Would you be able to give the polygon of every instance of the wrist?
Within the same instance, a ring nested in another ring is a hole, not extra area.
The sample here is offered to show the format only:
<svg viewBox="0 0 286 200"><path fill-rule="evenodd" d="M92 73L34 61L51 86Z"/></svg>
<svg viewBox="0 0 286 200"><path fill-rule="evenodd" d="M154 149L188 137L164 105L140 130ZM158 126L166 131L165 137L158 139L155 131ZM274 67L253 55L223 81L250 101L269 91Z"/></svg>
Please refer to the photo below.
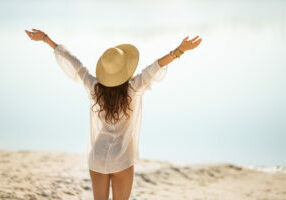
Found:
<svg viewBox="0 0 286 200"><path fill-rule="evenodd" d="M182 52L184 53L186 50L185 50L180 46L178 46L177 49L178 49Z"/></svg>
<svg viewBox="0 0 286 200"><path fill-rule="evenodd" d="M170 51L169 55L173 58L175 59L176 58L180 58L181 55L185 53L184 52L178 48L173 49L175 50Z"/></svg>
<svg viewBox="0 0 286 200"><path fill-rule="evenodd" d="M42 40L42 41L46 43L47 42L49 38L47 34L45 34Z"/></svg>

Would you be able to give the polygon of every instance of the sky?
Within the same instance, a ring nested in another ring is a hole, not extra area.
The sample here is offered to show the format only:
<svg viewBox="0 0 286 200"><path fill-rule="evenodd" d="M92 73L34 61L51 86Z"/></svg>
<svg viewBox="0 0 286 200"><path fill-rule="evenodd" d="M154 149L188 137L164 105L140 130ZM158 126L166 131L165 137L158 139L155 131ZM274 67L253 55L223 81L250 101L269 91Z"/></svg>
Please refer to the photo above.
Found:
<svg viewBox="0 0 286 200"><path fill-rule="evenodd" d="M30 40L24 30L39 29L47 33L52 40L69 48L94 75L97 60L107 48L123 43L131 43L139 49L140 54L139 63L135 73L140 73L142 69L178 46L187 35L190 39L198 35L203 39L199 47L189 51L168 65L168 72L162 81L154 83L151 91L146 91L143 102L142 128L140 134L140 156L152 159L191 163L212 162L231 162L236 164L259 165L286 165L286 97L285 93L286 85L285 53L286 47L286 2L277 0L271 1L206 1L118 1L113 0L105 1L18 1L0 1L0 27L1 31L0 44L0 94L0 149L75 152L86 152L89 130L89 99L82 86L69 79L61 70L57 64L51 47L44 43Z"/></svg>

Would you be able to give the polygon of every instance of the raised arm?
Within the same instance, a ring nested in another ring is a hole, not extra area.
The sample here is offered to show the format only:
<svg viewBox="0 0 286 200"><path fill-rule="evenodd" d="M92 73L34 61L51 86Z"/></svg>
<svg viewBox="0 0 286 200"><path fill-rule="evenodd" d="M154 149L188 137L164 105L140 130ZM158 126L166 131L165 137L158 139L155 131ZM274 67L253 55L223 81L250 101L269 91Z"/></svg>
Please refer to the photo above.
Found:
<svg viewBox="0 0 286 200"><path fill-rule="evenodd" d="M199 37L197 36L189 41L187 36L177 48L159 59L156 60L151 64L146 67L138 74L131 79L130 82L134 89L138 91L143 93L147 90L151 90L151 86L154 81L158 82L162 80L165 76L168 68L168 64L172 62L176 58L175 56L179 54L175 54L174 56L174 50L179 51L177 53L181 54L188 50L193 49L199 45L202 39L195 40Z"/></svg>
<svg viewBox="0 0 286 200"><path fill-rule="evenodd" d="M65 72L67 76L76 82L82 82L86 90L90 93L92 90L94 85L97 81L96 77L90 74L88 69L82 65L82 64L79 59L70 52L65 46L61 44L57 44L53 41L50 39L48 35L41 31L36 29L31 29L35 32L30 32L26 30L25 30L29 37L33 40L38 41L42 41L46 43L51 47L54 49L54 54L57 62L61 69Z"/></svg>

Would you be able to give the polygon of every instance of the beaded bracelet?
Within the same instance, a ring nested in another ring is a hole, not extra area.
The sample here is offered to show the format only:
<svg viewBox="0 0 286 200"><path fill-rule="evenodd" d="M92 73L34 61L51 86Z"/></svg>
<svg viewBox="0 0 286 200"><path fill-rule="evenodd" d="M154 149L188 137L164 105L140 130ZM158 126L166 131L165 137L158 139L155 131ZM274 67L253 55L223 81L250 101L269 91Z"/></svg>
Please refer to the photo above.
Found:
<svg viewBox="0 0 286 200"><path fill-rule="evenodd" d="M180 58L180 56L185 52L182 52L179 48L175 48L177 49L170 51L170 55L174 58Z"/></svg>

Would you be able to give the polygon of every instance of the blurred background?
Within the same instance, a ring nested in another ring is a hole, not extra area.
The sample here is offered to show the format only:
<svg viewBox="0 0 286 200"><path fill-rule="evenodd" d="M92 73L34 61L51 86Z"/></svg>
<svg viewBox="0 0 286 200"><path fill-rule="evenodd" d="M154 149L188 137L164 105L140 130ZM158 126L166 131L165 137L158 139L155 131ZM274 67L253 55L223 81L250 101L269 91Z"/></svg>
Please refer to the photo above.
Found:
<svg viewBox="0 0 286 200"><path fill-rule="evenodd" d="M229 1L193 0L161 0L129 1L107 0L103 1L48 0L4 1L0 0L0 28L1 32L0 43L0 94L0 149L9 150L22 150L76 152L86 153L89 133L89 100L83 86L70 80L57 65L52 48L43 42L31 41L23 30L39 29L48 34L57 44L63 44L82 61L94 75L97 61L105 49L123 43L130 43L136 46L140 53L139 64L135 73L140 73L142 69L178 46L185 37L194 38L197 34L203 39L198 48L189 51L168 65L168 71L163 81L153 84L152 91L147 91L143 99L143 116L139 151L142 158L188 163L217 162L230 162L243 165L279 165L286 166L286 56L286 2L281 0L233 0Z"/></svg>

